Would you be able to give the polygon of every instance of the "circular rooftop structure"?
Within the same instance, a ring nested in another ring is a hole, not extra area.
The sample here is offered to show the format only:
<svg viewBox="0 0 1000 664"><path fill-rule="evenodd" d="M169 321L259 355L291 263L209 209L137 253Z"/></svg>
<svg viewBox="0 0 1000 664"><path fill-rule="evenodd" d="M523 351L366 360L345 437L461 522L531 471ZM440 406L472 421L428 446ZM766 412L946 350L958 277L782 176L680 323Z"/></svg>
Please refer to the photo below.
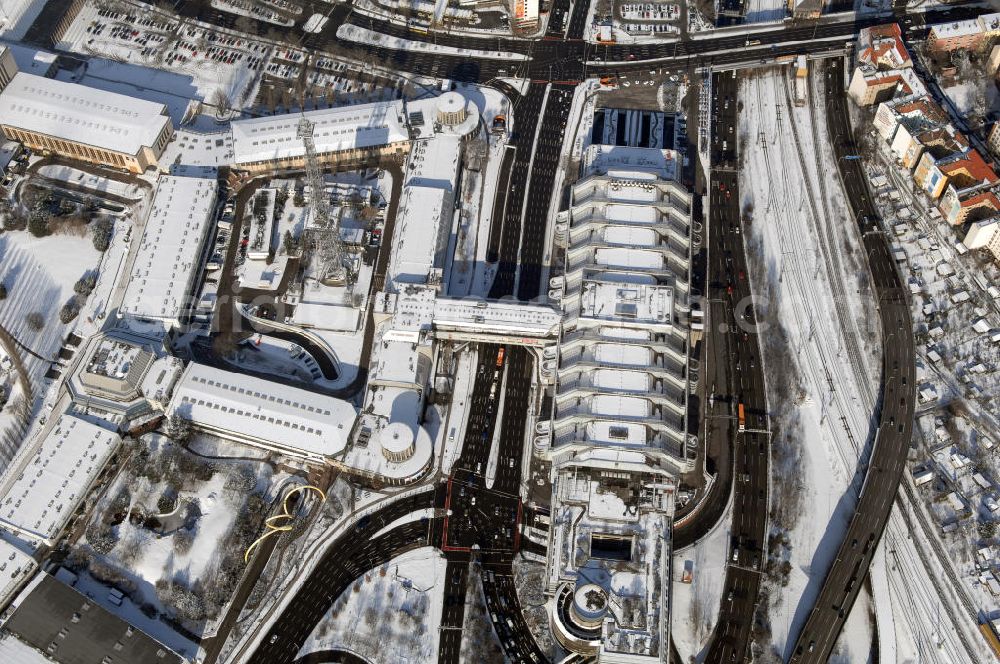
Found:
<svg viewBox="0 0 1000 664"><path fill-rule="evenodd" d="M381 432L380 441L383 454L387 460L396 463L401 463L411 458L415 451L415 437L409 425L404 422L392 422Z"/></svg>
<svg viewBox="0 0 1000 664"><path fill-rule="evenodd" d="M462 124L467 119L467 101L460 93L453 91L449 91L438 97L436 109L437 111L437 121L444 125L454 126Z"/></svg>
<svg viewBox="0 0 1000 664"><path fill-rule="evenodd" d="M574 621L582 627L592 629L599 627L608 607L607 591L595 584L587 584L577 587L573 596L573 603L571 607L571 614Z"/></svg>

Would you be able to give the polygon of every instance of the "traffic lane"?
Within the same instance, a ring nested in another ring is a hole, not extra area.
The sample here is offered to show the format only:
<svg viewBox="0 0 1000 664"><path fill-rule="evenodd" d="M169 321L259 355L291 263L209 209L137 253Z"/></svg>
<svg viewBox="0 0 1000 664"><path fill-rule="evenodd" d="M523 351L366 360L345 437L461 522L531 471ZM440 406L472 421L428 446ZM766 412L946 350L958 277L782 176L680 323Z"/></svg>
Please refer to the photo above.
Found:
<svg viewBox="0 0 1000 664"><path fill-rule="evenodd" d="M270 629L249 661L262 664L280 664L292 662L308 636L340 595L358 578L370 570L387 562L392 558L406 551L427 544L428 526L415 521L400 526L377 538L347 543L342 540L330 549L302 587L290 600L278 622Z"/></svg>
<svg viewBox="0 0 1000 664"><path fill-rule="evenodd" d="M740 218L738 173L729 166L738 164L735 134L738 93L735 73L713 75L712 107L715 124L710 151L714 167L710 175L709 253L709 291L724 305L726 343L729 350L727 359L732 365L728 399L730 414L740 402L747 410L747 427L766 430L766 402L755 327L757 319L752 307ZM735 434L733 445L733 537L730 544L719 622L713 635L706 661L714 662L742 661L748 651L753 613L759 588L760 567L764 556L769 462L767 434L747 431Z"/></svg>

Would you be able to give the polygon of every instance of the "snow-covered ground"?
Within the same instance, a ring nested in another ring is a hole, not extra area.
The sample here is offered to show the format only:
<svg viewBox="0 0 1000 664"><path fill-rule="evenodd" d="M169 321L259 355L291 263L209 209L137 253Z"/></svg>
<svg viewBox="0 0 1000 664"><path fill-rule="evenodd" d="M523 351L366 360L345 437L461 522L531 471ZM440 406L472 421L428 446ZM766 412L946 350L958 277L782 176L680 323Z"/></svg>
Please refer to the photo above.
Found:
<svg viewBox="0 0 1000 664"><path fill-rule="evenodd" d="M337 599L333 607L316 627L300 651L300 657L312 652L340 648L356 653L374 664L402 664L434 661L438 653L439 631L447 561L436 547L422 547L396 557L381 567L362 576Z"/></svg>
<svg viewBox="0 0 1000 664"><path fill-rule="evenodd" d="M671 586L671 600L673 604L671 635L676 646L682 662L696 661L701 663L707 653L706 649L718 618L730 543L732 512L731 505L710 533L690 547L674 552L673 561L674 576ZM691 577L690 583L685 583L682 579L689 573Z"/></svg>
<svg viewBox="0 0 1000 664"><path fill-rule="evenodd" d="M76 318L68 323L60 323L59 310L74 294L74 284L84 275L98 270L101 265L101 254L95 250L89 234L60 234L38 238L25 231L8 231L0 235L0 279L9 293L0 307L0 324L20 346L16 349L24 365L35 396L43 398L49 383L43 378L67 334L79 324L89 325L93 320L93 308L106 300L101 293L95 292ZM0 468L6 467L15 451L16 438L8 441L0 451ZM6 417L0 420L0 425L17 425L17 419ZM116 260L113 255L107 258L108 271ZM39 399L32 407L36 415L42 403Z"/></svg>
<svg viewBox="0 0 1000 664"><path fill-rule="evenodd" d="M856 499L856 488L850 489L861 450L868 438L871 406L862 395L871 395L877 384L877 329L871 329L870 292L860 276L864 270L859 244L839 183L828 178L837 168L827 137L823 102L814 96L810 106L798 108L791 102L787 69L773 68L742 81L739 97L745 107L740 116L741 182L742 209L752 219L747 240L756 305L767 310L765 326L780 323L787 342L786 357L767 351L776 335L766 335L765 348L770 407L781 437L773 442L772 537L779 537L778 555L788 563L783 584L770 584L772 644L782 654L800 629L839 544Z"/></svg>

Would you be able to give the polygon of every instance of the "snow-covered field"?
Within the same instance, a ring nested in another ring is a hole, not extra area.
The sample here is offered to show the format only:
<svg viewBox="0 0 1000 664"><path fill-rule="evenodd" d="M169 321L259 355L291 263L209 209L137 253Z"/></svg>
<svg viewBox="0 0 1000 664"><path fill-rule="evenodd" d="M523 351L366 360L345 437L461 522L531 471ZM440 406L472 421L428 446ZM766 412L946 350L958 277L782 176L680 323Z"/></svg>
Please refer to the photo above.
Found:
<svg viewBox="0 0 1000 664"><path fill-rule="evenodd" d="M446 559L436 547L422 547L396 557L378 569L370 571L360 578L337 599L333 607L316 627L300 651L299 656L322 650L340 648L356 653L374 664L402 664L434 661L438 653L439 629L445 581Z"/></svg>

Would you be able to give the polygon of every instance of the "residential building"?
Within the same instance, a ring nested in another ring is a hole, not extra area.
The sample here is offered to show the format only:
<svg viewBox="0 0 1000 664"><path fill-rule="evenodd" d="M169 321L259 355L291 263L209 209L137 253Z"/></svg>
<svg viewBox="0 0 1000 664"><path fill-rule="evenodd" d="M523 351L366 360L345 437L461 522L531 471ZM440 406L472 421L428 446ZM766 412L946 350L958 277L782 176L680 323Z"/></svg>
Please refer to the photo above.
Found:
<svg viewBox="0 0 1000 664"><path fill-rule="evenodd" d="M987 74L991 76L995 77L1000 69L1000 45L994 45L991 49L989 57L987 61Z"/></svg>
<svg viewBox="0 0 1000 664"><path fill-rule="evenodd" d="M513 14L516 25L527 29L538 25L540 9L540 0L513 0L514 10Z"/></svg>
<svg viewBox="0 0 1000 664"><path fill-rule="evenodd" d="M192 296L210 245L208 241L213 225L218 184L215 179L174 176L160 176L143 228L138 251L132 264L132 271L118 313L119 317L129 317L162 323L165 331L183 324L195 304Z"/></svg>
<svg viewBox="0 0 1000 664"><path fill-rule="evenodd" d="M998 196L998 188L993 184L985 183L961 189L953 184L949 184L938 206L944 220L950 224L956 226L996 215L1000 210L1000 196Z"/></svg>
<svg viewBox="0 0 1000 664"><path fill-rule="evenodd" d="M976 149L969 149L964 152L953 154L940 158L935 158L932 152L928 151L922 156L914 173L914 179L920 188L934 201L941 196L947 186L954 186L958 191L983 184L991 185L997 182L997 175Z"/></svg>
<svg viewBox="0 0 1000 664"><path fill-rule="evenodd" d="M864 64L879 70L894 70L912 67L912 62L905 45L899 25L895 23L891 23L862 29L859 33L857 41L857 61L859 65Z"/></svg>
<svg viewBox="0 0 1000 664"><path fill-rule="evenodd" d="M951 52L958 49L973 50L978 50L984 43L985 36L980 22L975 19L965 20L932 25L927 38L927 48L933 54L938 55Z"/></svg>
<svg viewBox="0 0 1000 664"><path fill-rule="evenodd" d="M793 18L802 19L816 19L820 17L824 8L827 4L826 0L788 0L788 11Z"/></svg>
<svg viewBox="0 0 1000 664"><path fill-rule="evenodd" d="M59 80L18 72L0 94L0 130L9 138L20 142L34 150L137 173L157 167L159 158L173 134L173 126L165 105L155 103Z"/></svg>
<svg viewBox="0 0 1000 664"><path fill-rule="evenodd" d="M992 44L994 40L1000 37L1000 13L990 13L981 15L976 19L982 31L985 43L988 45Z"/></svg>
<svg viewBox="0 0 1000 664"><path fill-rule="evenodd" d="M992 126L988 135L987 141L987 145L994 157L1000 158L1000 121L996 121Z"/></svg>
<svg viewBox="0 0 1000 664"><path fill-rule="evenodd" d="M934 159L940 159L953 154L966 151L969 147L967 139L950 124L921 132L915 136L910 134L907 126L904 122L897 130L894 138L890 145L890 149L897 158L899 164L912 172L925 153L929 153Z"/></svg>
<svg viewBox="0 0 1000 664"><path fill-rule="evenodd" d="M906 123L907 132L912 136L928 129L948 124L948 117L944 110L928 95L911 97L900 97L879 103L873 122L876 129L885 141L892 142L897 130L902 123Z"/></svg>
<svg viewBox="0 0 1000 664"><path fill-rule="evenodd" d="M995 216L978 220L971 223L962 243L970 250L981 249L986 249L993 255L995 260L1000 261L1000 217Z"/></svg>
<svg viewBox="0 0 1000 664"><path fill-rule="evenodd" d="M900 96L923 95L927 93L926 87L915 72L909 68L894 70L880 70L868 65L862 65L855 69L848 91L850 95L859 106L866 106Z"/></svg>

